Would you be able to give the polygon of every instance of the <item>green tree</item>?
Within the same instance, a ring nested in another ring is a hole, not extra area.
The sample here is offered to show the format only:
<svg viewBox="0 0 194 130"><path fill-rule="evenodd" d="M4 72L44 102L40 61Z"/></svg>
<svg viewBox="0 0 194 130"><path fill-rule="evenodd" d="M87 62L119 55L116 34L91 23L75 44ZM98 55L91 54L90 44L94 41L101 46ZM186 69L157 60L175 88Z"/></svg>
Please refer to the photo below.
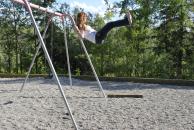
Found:
<svg viewBox="0 0 194 130"><path fill-rule="evenodd" d="M189 29L190 30L191 29L193 25L189 16L190 5L189 4L186 0L174 0L176 1L172 1L166 2L167 1L161 2L160 9L160 13L161 23L159 27L158 28L159 42L160 40L158 47L159 47L161 51L168 54L170 59L168 59L172 61L172 64L170 64L170 70L171 78L183 78L183 63L185 62L185 58L188 56L187 53L191 49L189 48L193 48L192 41L188 40L188 36L189 36L191 32L187 30Z"/></svg>

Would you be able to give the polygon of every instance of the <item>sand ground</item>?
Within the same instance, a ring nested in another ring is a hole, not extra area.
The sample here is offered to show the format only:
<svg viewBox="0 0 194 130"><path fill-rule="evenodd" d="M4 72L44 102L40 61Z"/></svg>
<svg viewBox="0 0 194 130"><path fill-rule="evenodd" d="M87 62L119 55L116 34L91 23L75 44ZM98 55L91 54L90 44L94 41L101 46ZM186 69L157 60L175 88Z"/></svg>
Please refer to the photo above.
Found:
<svg viewBox="0 0 194 130"><path fill-rule="evenodd" d="M68 78L62 77L60 79L62 86L76 122L80 130L194 130L194 87L153 84L149 84L125 82L101 82L106 94L134 94L143 95L143 98L110 98L106 99L104 98L95 81L85 81L73 79L73 87L68 86ZM63 99L56 83L54 79L34 78L29 79L21 93L19 91L23 82L24 78L0 78L0 130L73 130L74 128L73 124Z"/></svg>

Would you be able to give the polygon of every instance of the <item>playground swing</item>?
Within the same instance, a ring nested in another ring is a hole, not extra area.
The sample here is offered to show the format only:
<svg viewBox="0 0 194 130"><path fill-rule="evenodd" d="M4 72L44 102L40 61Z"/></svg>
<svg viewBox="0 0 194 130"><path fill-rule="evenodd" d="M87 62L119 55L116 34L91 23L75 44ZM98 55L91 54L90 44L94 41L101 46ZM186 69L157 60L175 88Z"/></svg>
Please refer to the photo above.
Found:
<svg viewBox="0 0 194 130"><path fill-rule="evenodd" d="M66 32L64 22L64 17L69 19L72 22L74 30L76 26L74 19L70 15L63 13L65 14L63 14L49 10L46 9L37 5L29 3L27 0L11 0L14 2L24 5L29 13L34 27L38 36L39 42L40 42L38 46L35 54L32 61L30 66L26 77L20 90L20 92L22 91L26 82L28 78L32 68L35 60L41 46L45 54L45 56L48 62L53 75L58 85L58 87L64 100L66 106L68 110L73 123L76 130L78 130L78 127L75 121L72 113L68 103L66 97L59 80L53 65L51 59L49 55L43 39L44 38L51 20L54 16L57 16L61 18L62 20L63 27L64 31L64 42L65 42L67 58L69 75L70 83L70 85L72 85L71 74L70 68L69 57L67 41ZM36 22L33 15L31 7L32 8L38 9L42 11L46 11L47 13L52 14L47 23L43 36L41 36L41 34ZM102 92L104 97L106 98L106 96L104 92L100 82L97 75L90 58L85 46L81 37L80 38L79 36L81 45L85 52L89 62L99 86L99 87Z"/></svg>
<svg viewBox="0 0 194 130"><path fill-rule="evenodd" d="M70 86L72 86L71 72L70 67L69 56L68 49L67 40L65 27L64 22L64 14L62 14L54 12L48 12L50 11L42 7L38 6L34 4L29 4L34 8L38 8L38 10L44 11L48 11L46 12L50 13L54 15L52 17L56 16L60 16L62 20L62 23L64 31L64 39L66 50L67 59L68 67L69 78L70 82ZM104 97L106 97L106 96L104 92L100 82L97 75L90 58L86 48L84 44L82 39L80 37L80 40L82 47L84 50L89 61L91 67L98 83L98 85L103 94ZM24 82L21 89L20 88L20 92L21 92L28 78L32 68L38 52L39 52L39 50L41 46L42 45L39 45L32 61L28 72ZM67 16L73 24L73 26L76 26L74 19L69 15L67 14L65 14L66 18ZM50 21L48 21L45 31L43 35L44 37L47 30L50 23ZM25 4L24 3L20 1L22 0L12 0L21 4ZM50 20L52 19L51 17ZM47 59L47 56L46 57Z"/></svg>

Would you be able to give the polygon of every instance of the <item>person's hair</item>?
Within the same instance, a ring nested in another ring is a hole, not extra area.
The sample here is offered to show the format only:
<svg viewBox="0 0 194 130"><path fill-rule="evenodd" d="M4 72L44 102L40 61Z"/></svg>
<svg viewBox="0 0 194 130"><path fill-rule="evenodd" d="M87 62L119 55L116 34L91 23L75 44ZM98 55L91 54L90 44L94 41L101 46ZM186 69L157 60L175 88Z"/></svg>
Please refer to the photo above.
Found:
<svg viewBox="0 0 194 130"><path fill-rule="evenodd" d="M84 17L87 17L87 14L83 12L81 12L77 14L77 20L76 20L78 28L80 29L78 30L84 30L87 28L85 27L86 21L83 21Z"/></svg>

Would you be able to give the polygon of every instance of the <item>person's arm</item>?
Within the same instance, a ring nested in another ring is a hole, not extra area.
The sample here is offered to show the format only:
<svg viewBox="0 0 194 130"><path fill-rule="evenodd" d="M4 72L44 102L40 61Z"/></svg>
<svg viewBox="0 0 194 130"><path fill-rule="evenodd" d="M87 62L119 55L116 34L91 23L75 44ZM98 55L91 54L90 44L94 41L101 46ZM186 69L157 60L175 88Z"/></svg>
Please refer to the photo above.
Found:
<svg viewBox="0 0 194 130"><path fill-rule="evenodd" d="M80 38L84 38L83 37L80 31L76 25L74 27L74 31L77 33Z"/></svg>

